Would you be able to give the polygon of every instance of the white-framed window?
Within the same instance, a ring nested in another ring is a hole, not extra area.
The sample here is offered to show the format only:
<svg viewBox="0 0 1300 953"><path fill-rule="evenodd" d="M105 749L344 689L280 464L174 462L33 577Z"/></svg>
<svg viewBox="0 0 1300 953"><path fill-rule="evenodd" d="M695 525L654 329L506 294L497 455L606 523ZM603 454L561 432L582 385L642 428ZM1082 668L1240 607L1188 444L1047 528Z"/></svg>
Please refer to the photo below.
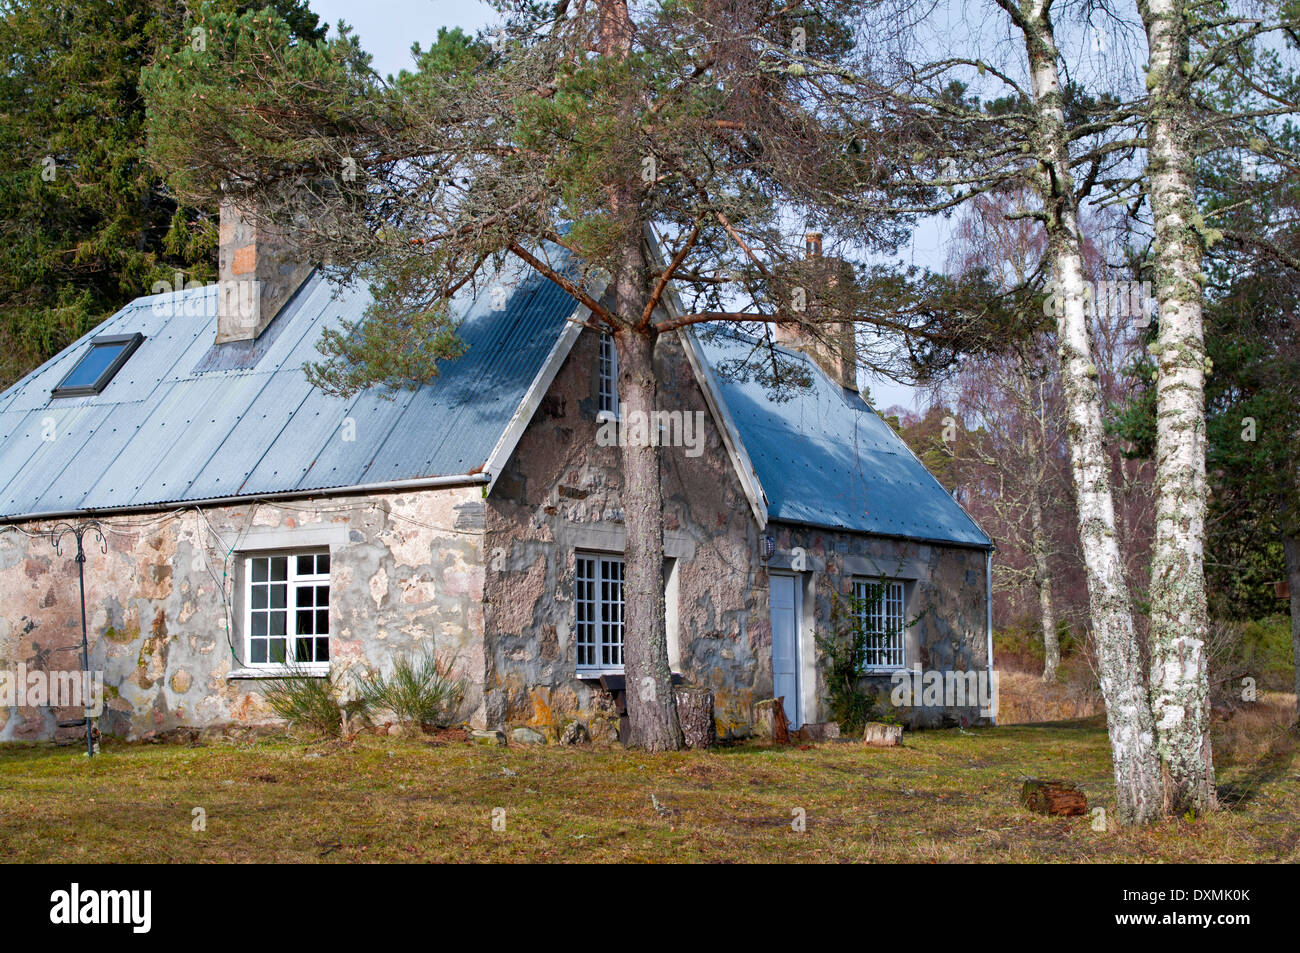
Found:
<svg viewBox="0 0 1300 953"><path fill-rule="evenodd" d="M290 664L312 671L328 671L329 657L330 554L326 549L249 555L245 557L245 662L250 667L279 667Z"/></svg>
<svg viewBox="0 0 1300 953"><path fill-rule="evenodd" d="M618 371L617 350L613 336L608 331L602 331L600 340L598 362L598 374L599 416L603 419L618 419L618 393L617 389Z"/></svg>
<svg viewBox="0 0 1300 953"><path fill-rule="evenodd" d="M854 595L860 630L864 636L864 648L863 671L904 669L906 663L905 616L905 597L904 582L875 578L854 580Z"/></svg>
<svg viewBox="0 0 1300 953"><path fill-rule="evenodd" d="M575 559L575 622L578 671L588 673L619 673L623 671L624 608L623 586L624 562L622 557L578 552Z"/></svg>

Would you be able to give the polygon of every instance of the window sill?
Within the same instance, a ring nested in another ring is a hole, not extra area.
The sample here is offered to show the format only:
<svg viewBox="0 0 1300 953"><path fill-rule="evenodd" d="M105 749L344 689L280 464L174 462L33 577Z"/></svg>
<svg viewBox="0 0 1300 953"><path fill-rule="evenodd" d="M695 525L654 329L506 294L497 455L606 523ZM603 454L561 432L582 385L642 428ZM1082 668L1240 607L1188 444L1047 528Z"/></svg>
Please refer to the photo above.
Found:
<svg viewBox="0 0 1300 953"><path fill-rule="evenodd" d="M575 676L578 680L599 682L602 677L625 677L625 668L593 670L578 670ZM671 676L674 685L680 685L685 683L685 679L682 673L678 671L672 671Z"/></svg>
<svg viewBox="0 0 1300 953"><path fill-rule="evenodd" d="M577 680L595 681L599 681L602 676L624 676L624 668L620 667L619 668L597 669L578 669L576 675Z"/></svg>
<svg viewBox="0 0 1300 953"><path fill-rule="evenodd" d="M227 680L248 680L281 678L297 674L321 678L328 677L330 670L329 663L305 665L295 668L284 666L244 667L233 670L226 675Z"/></svg>

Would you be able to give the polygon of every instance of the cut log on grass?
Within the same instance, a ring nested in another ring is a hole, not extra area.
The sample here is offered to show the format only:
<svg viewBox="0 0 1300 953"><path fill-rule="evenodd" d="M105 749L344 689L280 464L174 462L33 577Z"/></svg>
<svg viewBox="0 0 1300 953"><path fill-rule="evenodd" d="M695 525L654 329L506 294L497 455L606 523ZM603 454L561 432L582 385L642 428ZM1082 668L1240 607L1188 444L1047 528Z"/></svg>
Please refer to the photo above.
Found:
<svg viewBox="0 0 1300 953"><path fill-rule="evenodd" d="M714 712L714 696L711 690L699 687L686 686L675 688L678 719L683 735L685 744L690 748L708 748L713 746L717 739Z"/></svg>
<svg viewBox="0 0 1300 953"><path fill-rule="evenodd" d="M790 739L788 721L785 715L783 705L783 696L758 702L755 706L755 727L758 738L785 745Z"/></svg>
<svg viewBox="0 0 1300 953"><path fill-rule="evenodd" d="M820 743L838 739L840 735L839 722L826 722L824 723L806 723L796 732L797 740L807 743Z"/></svg>
<svg viewBox="0 0 1300 953"><path fill-rule="evenodd" d="M902 725L892 725L876 722L868 722L864 728L863 742L869 745L883 747L900 746L903 730Z"/></svg>
<svg viewBox="0 0 1300 953"><path fill-rule="evenodd" d="M1067 782L1029 779L1024 782L1021 793L1021 803L1030 810L1038 813L1059 816L1079 816L1087 813L1087 796L1074 785Z"/></svg>

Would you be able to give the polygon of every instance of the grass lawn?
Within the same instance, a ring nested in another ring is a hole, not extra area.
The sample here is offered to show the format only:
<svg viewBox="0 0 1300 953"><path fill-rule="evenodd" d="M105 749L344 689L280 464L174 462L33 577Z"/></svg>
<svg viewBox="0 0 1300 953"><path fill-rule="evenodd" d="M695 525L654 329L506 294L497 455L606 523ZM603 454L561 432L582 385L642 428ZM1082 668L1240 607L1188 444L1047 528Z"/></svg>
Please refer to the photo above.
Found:
<svg viewBox="0 0 1300 953"><path fill-rule="evenodd" d="M142 745L108 741L93 763L72 747L0 745L0 858L27 862L688 861L1176 861L1300 861L1300 759L1295 736L1268 720L1234 743L1219 726L1216 755L1228 809L1206 819L1181 819L1153 829L1095 831L1090 817L1059 819L1032 815L1018 806L1019 778L1033 775L1074 780L1086 791L1091 806L1113 807L1108 748L1101 722L1093 721L909 734L902 749L871 749L854 742L774 749L753 744L654 757L613 748L482 748L443 738L362 736L350 743L267 739L246 744ZM794 808L806 811L806 833L791 830ZM193 808L206 811L206 831L192 831ZM492 809L505 808L505 831L493 831Z"/></svg>

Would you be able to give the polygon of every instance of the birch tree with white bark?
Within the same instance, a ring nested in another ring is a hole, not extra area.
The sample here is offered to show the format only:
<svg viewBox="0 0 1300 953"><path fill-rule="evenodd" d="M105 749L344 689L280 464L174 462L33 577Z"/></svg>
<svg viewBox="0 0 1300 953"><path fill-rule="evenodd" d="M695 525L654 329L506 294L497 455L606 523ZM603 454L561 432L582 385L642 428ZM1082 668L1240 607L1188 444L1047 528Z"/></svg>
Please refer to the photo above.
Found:
<svg viewBox="0 0 1300 953"><path fill-rule="evenodd" d="M1272 0L1244 3L1196 0L1136 0L1147 41L1146 181L1158 316L1156 337L1149 349L1155 366L1155 444L1157 521L1152 562L1152 693L1170 812L1212 810L1217 802L1209 737L1209 704L1205 653L1209 629L1204 572L1207 510L1205 390L1213 366L1207 356L1204 325L1207 255L1236 257L1235 274L1250 274L1252 260L1268 267L1300 272L1300 262L1291 249L1287 222L1269 219L1268 208L1276 209L1277 186L1300 173L1294 146L1294 125L1300 114L1295 70L1300 42L1300 7ZM1202 193L1202 168L1225 165L1239 177L1228 196L1220 186L1210 198Z"/></svg>
<svg viewBox="0 0 1300 953"><path fill-rule="evenodd" d="M1207 490L1205 388L1212 367L1207 357L1204 328L1205 254L1224 237L1203 214L1198 192L1199 164L1219 151L1242 149L1265 161L1278 156L1275 138L1263 128L1272 118L1300 116L1294 96L1276 82L1270 42L1294 42L1298 10L1274 2L1236 3L1218 0L1136 0L1147 43L1146 96L1142 106L1145 140L1144 196L1150 215L1150 252L1157 314L1155 339L1148 347L1156 368L1155 419L1156 528L1151 561L1150 623L1151 697L1164 779L1167 813L1206 812L1218 807L1210 735L1210 705L1206 652L1209 636L1205 568ZM1221 96L1225 76L1238 81L1236 100Z"/></svg>
<svg viewBox="0 0 1300 953"><path fill-rule="evenodd" d="M981 56L978 49L937 58L915 44L901 43L891 85L863 84L863 95L878 97L911 128L915 150L897 176L904 184L937 184L950 190L947 200L908 210L942 214L986 192L1027 186L1034 198L1033 205L1016 214L1040 223L1045 237L1045 252L1036 282L1048 286L1046 312L1054 323L1082 553L1088 587L1091 626L1111 745L1119 819L1126 823L1146 823L1162 815L1161 775L1143 657L1134 621L1134 609L1119 542L1097 362L1090 319L1093 294L1079 225L1080 203L1133 153L1135 109L1111 96L1092 96L1062 81L1063 57L1057 43L1051 0L993 0L1020 53L1006 63ZM887 20L917 31L927 13L907 2L891 7ZM972 83L994 90L984 102L967 93ZM1042 316L1023 315L1027 330L1041 325Z"/></svg>
<svg viewBox="0 0 1300 953"><path fill-rule="evenodd" d="M1157 365L1156 522L1151 584L1151 698L1163 771L1166 812L1214 810L1217 806L1209 727L1209 698L1206 653L1209 627L1205 586L1206 439L1204 401L1206 357L1202 314L1204 231L1195 196L1196 111L1190 92L1190 4L1183 0L1137 0L1148 40L1146 125L1147 187L1154 227L1155 294L1158 304L1158 334L1150 348Z"/></svg>

